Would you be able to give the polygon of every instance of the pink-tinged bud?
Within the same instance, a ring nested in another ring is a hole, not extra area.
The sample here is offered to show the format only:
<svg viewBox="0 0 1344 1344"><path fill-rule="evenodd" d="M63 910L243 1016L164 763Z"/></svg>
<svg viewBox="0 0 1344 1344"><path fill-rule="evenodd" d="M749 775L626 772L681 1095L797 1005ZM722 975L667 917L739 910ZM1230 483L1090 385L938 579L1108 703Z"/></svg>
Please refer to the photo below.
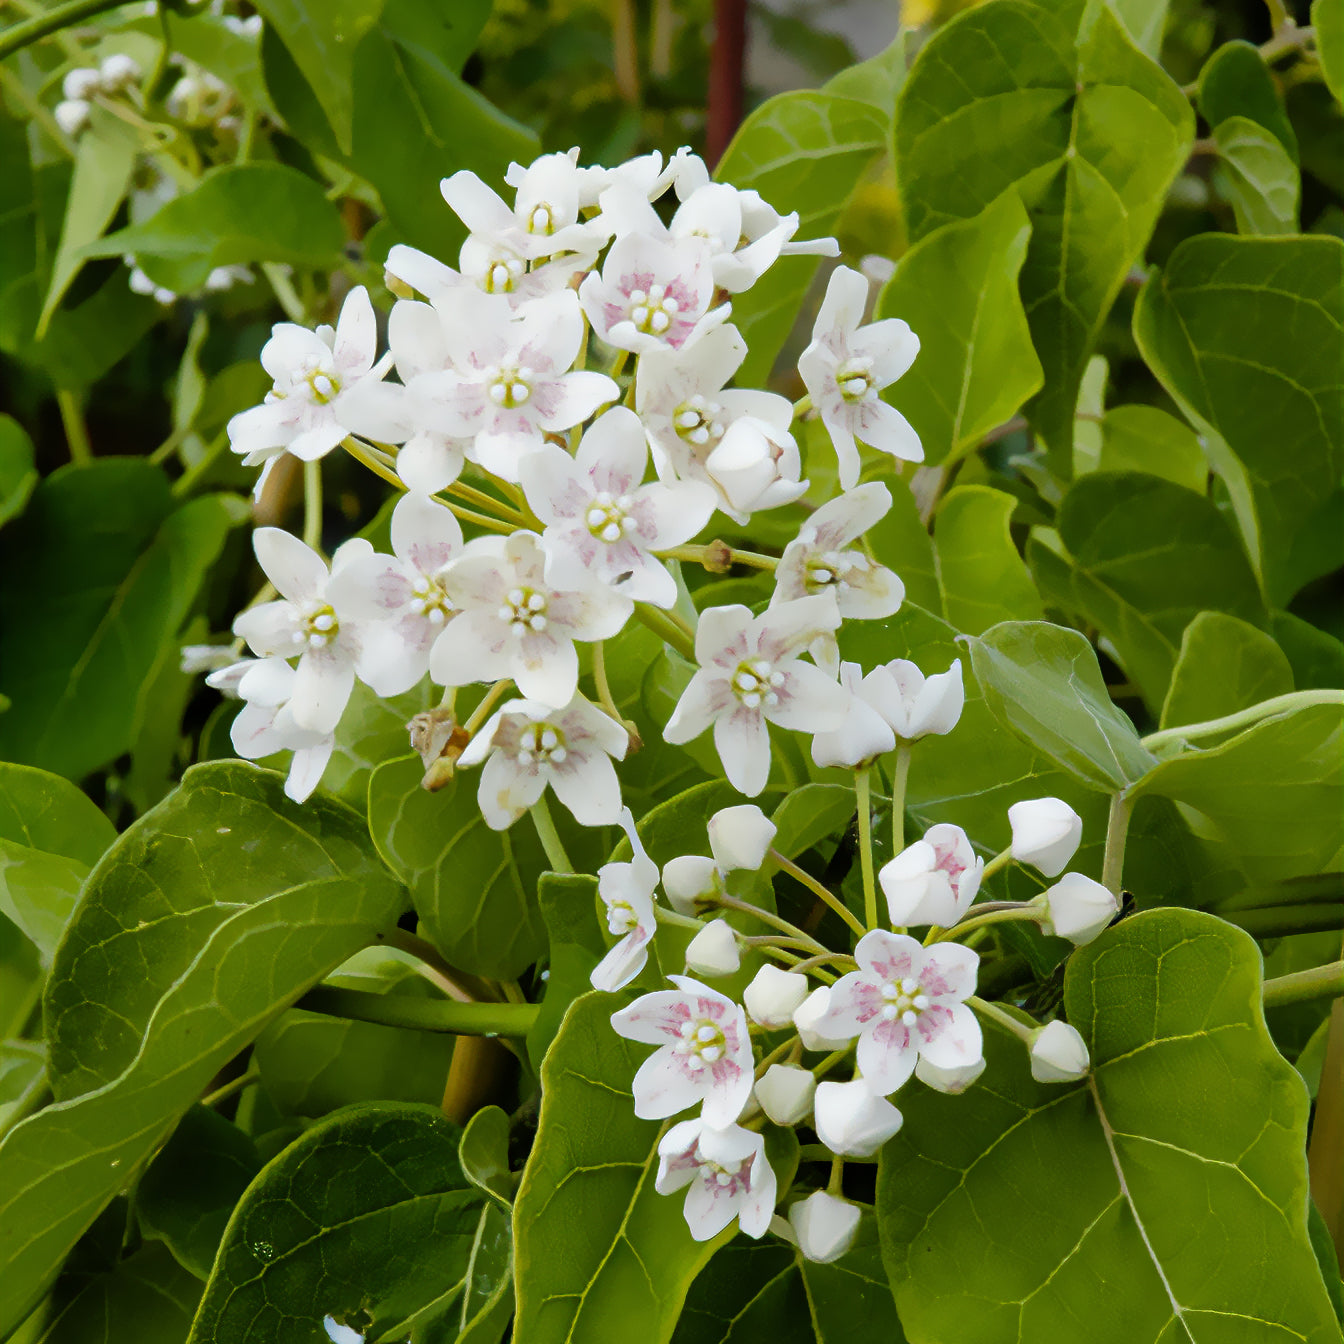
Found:
<svg viewBox="0 0 1344 1344"><path fill-rule="evenodd" d="M732 974L739 969L741 957L736 932L722 919L716 919L704 927L691 941L686 950L686 962L688 969L700 975L712 977Z"/></svg>
<svg viewBox="0 0 1344 1344"><path fill-rule="evenodd" d="M1071 1082L1086 1076L1090 1067L1090 1057L1085 1043L1079 1033L1065 1022L1056 1019L1034 1033L1030 1048L1031 1070L1033 1078L1042 1083Z"/></svg>
<svg viewBox="0 0 1344 1344"><path fill-rule="evenodd" d="M1102 933L1118 911L1118 902L1109 889L1082 874L1067 873L1037 900L1044 900L1046 916L1041 922L1045 931L1068 939L1078 945L1090 942Z"/></svg>
<svg viewBox="0 0 1344 1344"><path fill-rule="evenodd" d="M822 1191L817 1191L806 1199L794 1204L788 1214L799 1249L805 1258L816 1263L829 1263L836 1260L848 1251L854 1242L860 1218L859 1206Z"/></svg>
<svg viewBox="0 0 1344 1344"><path fill-rule="evenodd" d="M739 869L758 871L762 866L777 829L757 805L745 804L720 810L710 818L707 827L711 852L720 869L725 872Z"/></svg>
<svg viewBox="0 0 1344 1344"><path fill-rule="evenodd" d="M875 1154L901 1127L903 1120L900 1112L885 1098L874 1096L862 1079L847 1083L825 1082L818 1085L813 1104L815 1129L821 1142L834 1153L841 1156L866 1157Z"/></svg>
<svg viewBox="0 0 1344 1344"><path fill-rule="evenodd" d="M765 1114L775 1123L781 1125L793 1125L804 1119L811 1112L816 1085L814 1075L808 1070L796 1066L775 1064L771 1066L755 1085L755 1096Z"/></svg>
<svg viewBox="0 0 1344 1344"><path fill-rule="evenodd" d="M972 1085L984 1071L985 1061L983 1057L969 1064L950 1067L940 1067L933 1064L922 1054L915 1066L915 1076L929 1087L948 1094L959 1094Z"/></svg>
<svg viewBox="0 0 1344 1344"><path fill-rule="evenodd" d="M1019 862L1032 865L1048 877L1054 877L1063 871L1077 850L1082 834L1082 819L1068 804L1057 798L1048 797L1014 803L1008 810L1008 817L1012 830L1011 856Z"/></svg>
<svg viewBox="0 0 1344 1344"><path fill-rule="evenodd" d="M662 869L663 889L674 909L685 915L697 915L702 905L718 892L720 883L715 861L707 856L690 855L673 858Z"/></svg>
<svg viewBox="0 0 1344 1344"><path fill-rule="evenodd" d="M827 986L820 986L810 994L794 1012L793 1021L805 1048L811 1051L833 1051L847 1045L850 1037L829 1037L817 1030L817 1025L827 1013L830 1005L830 992Z"/></svg>
<svg viewBox="0 0 1344 1344"><path fill-rule="evenodd" d="M957 826L944 823L930 828L923 837L887 863L879 872L878 879L886 897L892 923L897 926L924 925L953 926L963 917L978 892L984 863L975 853L965 832Z"/></svg>
<svg viewBox="0 0 1344 1344"><path fill-rule="evenodd" d="M765 1027L778 1028L788 1026L793 1020L793 1014L808 996L808 981L804 975L786 971L768 963L762 967L745 990L743 998L746 1009L752 1020Z"/></svg>

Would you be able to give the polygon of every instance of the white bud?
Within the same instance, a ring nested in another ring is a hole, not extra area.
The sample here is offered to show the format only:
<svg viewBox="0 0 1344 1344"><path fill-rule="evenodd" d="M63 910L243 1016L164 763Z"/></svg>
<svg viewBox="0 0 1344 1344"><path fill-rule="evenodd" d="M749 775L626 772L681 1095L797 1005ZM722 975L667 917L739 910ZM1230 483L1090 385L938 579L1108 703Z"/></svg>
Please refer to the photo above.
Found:
<svg viewBox="0 0 1344 1344"><path fill-rule="evenodd" d="M1011 854L1016 861L1033 865L1047 877L1055 877L1064 870L1078 848L1082 831L1082 818L1067 804L1056 797L1017 802L1007 809L1012 832Z"/></svg>
<svg viewBox="0 0 1344 1344"><path fill-rule="evenodd" d="M335 1321L329 1314L323 1318L323 1326L329 1339L335 1344L362 1344L364 1336L350 1327Z"/></svg>
<svg viewBox="0 0 1344 1344"><path fill-rule="evenodd" d="M90 68L75 68L66 74L62 83L62 93L65 100L89 100L101 88L101 79L97 70Z"/></svg>
<svg viewBox="0 0 1344 1344"><path fill-rule="evenodd" d="M688 969L697 974L708 977L731 975L739 969L741 957L736 932L722 919L715 919L701 930L691 941L686 950L686 962Z"/></svg>
<svg viewBox="0 0 1344 1344"><path fill-rule="evenodd" d="M53 113L56 122L65 133L72 137L78 136L87 125L90 117L90 104L82 100L64 100L56 104Z"/></svg>
<svg viewBox="0 0 1344 1344"><path fill-rule="evenodd" d="M1075 1029L1063 1021L1056 1020L1039 1029L1033 1036L1030 1047L1031 1073L1036 1081L1045 1083L1074 1081L1085 1076L1090 1069L1090 1058L1085 1042Z"/></svg>
<svg viewBox="0 0 1344 1344"><path fill-rule="evenodd" d="M923 838L909 846L879 870L878 881L887 899L890 918L895 926L923 925L953 926L965 915L978 893L984 862L976 855L966 832L951 823L940 823L928 829Z"/></svg>
<svg viewBox="0 0 1344 1344"><path fill-rule="evenodd" d="M815 1029L818 1022L828 1011L830 1004L830 992L828 987L820 986L812 992L794 1012L793 1021L805 1048L812 1051L831 1051L839 1049L848 1044L848 1038L834 1038L823 1035Z"/></svg>
<svg viewBox="0 0 1344 1344"><path fill-rule="evenodd" d="M789 1220L793 1228L797 1245L805 1258L816 1263L830 1263L845 1254L853 1244L860 1219L859 1206L822 1191L817 1191L806 1199L794 1204L789 1212Z"/></svg>
<svg viewBox="0 0 1344 1344"><path fill-rule="evenodd" d="M761 866L778 829L755 804L745 804L720 810L709 820L707 829L711 851L720 869L726 872L738 869L757 871Z"/></svg>
<svg viewBox="0 0 1344 1344"><path fill-rule="evenodd" d="M674 909L683 914L694 915L698 913L701 902L714 895L718 889L718 871L713 859L706 856L688 855L672 859L662 868L662 882L664 891Z"/></svg>
<svg viewBox="0 0 1344 1344"><path fill-rule="evenodd" d="M101 83L106 90L111 92L126 88L140 80L142 73L140 65L129 54L117 53L106 57L101 64L99 71Z"/></svg>
<svg viewBox="0 0 1344 1344"><path fill-rule="evenodd" d="M771 1028L785 1027L792 1022L795 1011L808 995L808 982L806 976L784 970L767 963L758 972L746 989L743 998L746 1009L751 1018L760 1025Z"/></svg>
<svg viewBox="0 0 1344 1344"><path fill-rule="evenodd" d="M956 659L947 672L925 678L918 666L909 660L896 659L875 669L864 679L867 697L889 723L899 738L913 740L928 734L946 734L955 726L963 709L965 696L961 663Z"/></svg>
<svg viewBox="0 0 1344 1344"><path fill-rule="evenodd" d="M931 1088L949 1094L958 1094L964 1091L976 1081L985 1069L985 1060L983 1056L969 1064L941 1068L932 1063L922 1054L915 1065L915 1076Z"/></svg>
<svg viewBox="0 0 1344 1344"><path fill-rule="evenodd" d="M771 1066L755 1085L755 1095L762 1109L772 1122L781 1125L793 1125L804 1119L811 1110L816 1086L815 1078L810 1071L796 1066L776 1064Z"/></svg>
<svg viewBox="0 0 1344 1344"><path fill-rule="evenodd" d="M834 1153L841 1156L866 1157L875 1154L901 1127L903 1120L900 1112L885 1098L874 1096L860 1078L850 1083L823 1082L817 1088L814 1100L814 1126L821 1142Z"/></svg>
<svg viewBox="0 0 1344 1344"><path fill-rule="evenodd" d="M1068 939L1078 945L1092 941L1108 926L1118 909L1116 898L1105 886L1079 873L1067 873L1043 894L1047 917L1041 921L1045 931Z"/></svg>

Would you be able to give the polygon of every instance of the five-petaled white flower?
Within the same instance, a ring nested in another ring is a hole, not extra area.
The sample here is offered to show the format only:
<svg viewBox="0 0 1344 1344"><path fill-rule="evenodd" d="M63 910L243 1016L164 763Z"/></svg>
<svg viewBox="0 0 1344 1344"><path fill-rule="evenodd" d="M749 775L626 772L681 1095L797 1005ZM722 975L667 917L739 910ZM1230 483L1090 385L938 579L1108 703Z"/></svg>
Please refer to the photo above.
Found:
<svg viewBox="0 0 1344 1344"><path fill-rule="evenodd" d="M876 1095L889 1095L908 1081L920 1055L942 1069L975 1065L983 1053L979 1022L963 1001L974 992L979 958L971 948L945 941L924 949L915 938L874 929L859 940L854 953L859 968L832 984L828 1009L819 1029L834 1035L859 1036L856 1061L863 1080Z"/></svg>
<svg viewBox="0 0 1344 1344"><path fill-rule="evenodd" d="M513 209L473 171L461 170L440 182L444 199L483 246L502 255L521 257L530 262L569 252L581 253L589 261L593 260L608 236L598 221L579 223L579 182L574 162L568 155L554 154L541 157L521 173Z"/></svg>
<svg viewBox="0 0 1344 1344"><path fill-rule="evenodd" d="M684 691L663 733L666 741L679 744L690 741L712 725L715 743L729 781L746 796L758 795L765 786L771 765L767 722L812 733L840 726L847 708L848 694L816 666L800 662L798 657L813 640L837 627L840 618L832 596L820 595L774 606L755 618L746 606L733 605L711 608L700 615L694 649L700 666Z"/></svg>
<svg viewBox="0 0 1344 1344"><path fill-rule="evenodd" d="M733 1124L715 1129L702 1118L685 1121L673 1126L658 1144L659 1166L654 1188L661 1194L669 1194L689 1185L683 1209L693 1239L704 1242L719 1234L736 1216L741 1231L757 1239L768 1229L777 1197L777 1179L765 1156L764 1140L761 1135Z"/></svg>
<svg viewBox="0 0 1344 1344"><path fill-rule="evenodd" d="M888 903L892 924L953 926L964 916L978 892L985 861L976 855L964 829L948 823L940 823L928 829L922 839L909 846L880 869L878 879Z"/></svg>
<svg viewBox="0 0 1344 1344"><path fill-rule="evenodd" d="M637 1117L660 1120L703 1101L701 1120L715 1128L727 1128L739 1117L751 1094L753 1079L753 1054L746 1017L741 1007L729 998L688 976L669 976L678 989L647 994L612 1016L612 1027L623 1037L661 1047L638 1068L632 1086Z"/></svg>
<svg viewBox="0 0 1344 1344"><path fill-rule="evenodd" d="M619 632L631 611L631 601L604 586L591 583L581 588L559 588L544 577L546 557L536 534L520 531L506 537L483 537L470 542L446 575L445 585L450 599L459 610L445 639L438 640L431 651L430 670L435 681L449 686L511 678L525 697L558 708L571 702L578 683L578 656L573 642L607 639Z"/></svg>
<svg viewBox="0 0 1344 1344"><path fill-rule="evenodd" d="M813 760L817 765L857 768L894 749L896 736L887 721L867 699L860 664L842 661L839 668L839 683L849 696L845 717L837 728L814 735L811 750Z"/></svg>
<svg viewBox="0 0 1344 1344"><path fill-rule="evenodd" d="M647 962L648 946L657 928L653 896L659 880L659 871L642 846L630 809L624 808L619 821L632 847L632 859L627 862L609 862L598 869L598 894L606 908L608 931L619 940L592 971L590 979L594 988L610 992L623 988L641 972Z"/></svg>
<svg viewBox="0 0 1344 1344"><path fill-rule="evenodd" d="M610 758L623 759L630 739L625 729L581 696L576 696L560 710L526 699L511 701L498 710L477 733L457 761L464 768L485 760L478 789L478 804L489 827L503 831L539 799L548 784L581 825L597 826L616 823L621 813L620 786Z"/></svg>
<svg viewBox="0 0 1344 1344"><path fill-rule="evenodd" d="M674 579L650 551L670 549L690 540L708 521L716 504L714 492L699 482L641 484L649 453L638 416L622 406L601 415L585 432L575 458L558 445L548 444L523 459L519 473L529 505L545 525L543 540L548 552L548 575L560 584L598 578L631 599L669 609L678 596Z"/></svg>
<svg viewBox="0 0 1344 1344"><path fill-rule="evenodd" d="M903 415L880 400L878 393L908 370L919 351L919 341L903 320L891 318L864 326L862 322L869 282L859 272L840 266L833 272L813 329L812 340L799 359L798 370L836 449L841 487L848 490L858 483L861 464L855 440L904 460L922 462L924 454L920 439Z"/></svg>

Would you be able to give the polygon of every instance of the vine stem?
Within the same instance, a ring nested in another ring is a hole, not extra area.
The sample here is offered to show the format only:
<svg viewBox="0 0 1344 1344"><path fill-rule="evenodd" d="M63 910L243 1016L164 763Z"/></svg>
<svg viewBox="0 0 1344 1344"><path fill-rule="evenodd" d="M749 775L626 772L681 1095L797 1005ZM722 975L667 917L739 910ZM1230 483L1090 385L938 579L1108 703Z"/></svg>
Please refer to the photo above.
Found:
<svg viewBox="0 0 1344 1344"><path fill-rule="evenodd" d="M1024 1042L1030 1044L1036 1029L1024 1023L1005 1010L999 1005L975 996L969 996L965 1001L967 1005L980 1014L1000 1024Z"/></svg>
<svg viewBox="0 0 1344 1344"><path fill-rule="evenodd" d="M690 628L670 613L637 601L634 605L634 614L642 623L689 660L695 661L694 636Z"/></svg>
<svg viewBox="0 0 1344 1344"><path fill-rule="evenodd" d="M353 1020L433 1032L473 1036L524 1037L535 1023L539 1010L538 1005L505 1003L464 1003L319 985L300 998L294 1007L307 1011Z"/></svg>
<svg viewBox="0 0 1344 1344"><path fill-rule="evenodd" d="M1265 981L1263 987L1264 1006L1268 1008L1323 998L1344 997L1344 960L1292 973Z"/></svg>
<svg viewBox="0 0 1344 1344"><path fill-rule="evenodd" d="M63 427L67 438L71 461L79 465L85 465L93 461L93 452L77 397L71 390L57 390L56 396Z"/></svg>
<svg viewBox="0 0 1344 1344"><path fill-rule="evenodd" d="M544 792L529 809L536 830L552 870L559 873L570 874L576 872L555 828Z"/></svg>
<svg viewBox="0 0 1344 1344"><path fill-rule="evenodd" d="M260 1081L261 1073L259 1068L254 1066L234 1079L202 1097L199 1104L208 1107L213 1107L233 1095Z"/></svg>
<svg viewBox="0 0 1344 1344"><path fill-rule="evenodd" d="M855 772L855 783L859 840L864 898L866 927L869 931L878 928L879 924L871 829L870 767L865 766Z"/></svg>
<svg viewBox="0 0 1344 1344"><path fill-rule="evenodd" d="M1102 883L1119 901L1121 896L1124 855L1128 828L1133 805L1123 793L1117 793L1111 798L1103 860Z"/></svg>
<svg viewBox="0 0 1344 1344"><path fill-rule="evenodd" d="M970 916L953 927L931 930L931 936L926 939L926 946L936 942L958 939L961 935L998 923L1039 919L1041 910L1030 903L1005 902L1001 903L985 903L985 907L994 906L998 908L985 908L982 913Z"/></svg>
<svg viewBox="0 0 1344 1344"><path fill-rule="evenodd" d="M1316 705L1344 705L1344 690L1325 689L1292 692L1266 700L1241 711L1221 718L1168 729L1143 737L1142 742L1149 750L1186 739L1208 736L1249 726L1274 715Z"/></svg>
<svg viewBox="0 0 1344 1344"><path fill-rule="evenodd" d="M0 60L31 43L103 12L125 5L130 0L68 0L65 4L59 5L46 12L11 26L0 33Z"/></svg>
<svg viewBox="0 0 1344 1344"><path fill-rule="evenodd" d="M304 462L304 516L303 541L311 550L318 551L320 547L322 529L323 493L320 459Z"/></svg>
<svg viewBox="0 0 1344 1344"><path fill-rule="evenodd" d="M832 910L861 938L866 931L863 925L849 909L826 887L800 866L776 850L770 849L767 855L781 870L791 876Z"/></svg>
<svg viewBox="0 0 1344 1344"><path fill-rule="evenodd" d="M801 929L779 916L750 903L725 894L719 894L713 898L713 904L720 908L729 909L752 915L766 924L798 940L801 945L817 952L825 952L829 949Z"/></svg>
<svg viewBox="0 0 1344 1344"><path fill-rule="evenodd" d="M893 774L892 793L891 797L893 856L902 852L905 847L904 838L904 820L905 800L911 757L911 747L907 744L903 744L898 747Z"/></svg>

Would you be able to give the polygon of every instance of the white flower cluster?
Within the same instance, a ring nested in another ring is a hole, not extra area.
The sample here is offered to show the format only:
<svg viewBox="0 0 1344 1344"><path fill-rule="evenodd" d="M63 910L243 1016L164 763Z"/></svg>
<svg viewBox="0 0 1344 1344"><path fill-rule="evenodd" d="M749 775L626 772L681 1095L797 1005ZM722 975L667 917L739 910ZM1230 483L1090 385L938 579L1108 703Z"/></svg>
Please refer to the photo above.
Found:
<svg viewBox="0 0 1344 1344"><path fill-rule="evenodd" d="M88 126L95 99L125 97L138 86L143 75L140 65L129 54L115 53L106 57L98 68L78 67L67 72L62 81L62 100L56 104L53 114L58 125L68 136L77 137Z"/></svg>

